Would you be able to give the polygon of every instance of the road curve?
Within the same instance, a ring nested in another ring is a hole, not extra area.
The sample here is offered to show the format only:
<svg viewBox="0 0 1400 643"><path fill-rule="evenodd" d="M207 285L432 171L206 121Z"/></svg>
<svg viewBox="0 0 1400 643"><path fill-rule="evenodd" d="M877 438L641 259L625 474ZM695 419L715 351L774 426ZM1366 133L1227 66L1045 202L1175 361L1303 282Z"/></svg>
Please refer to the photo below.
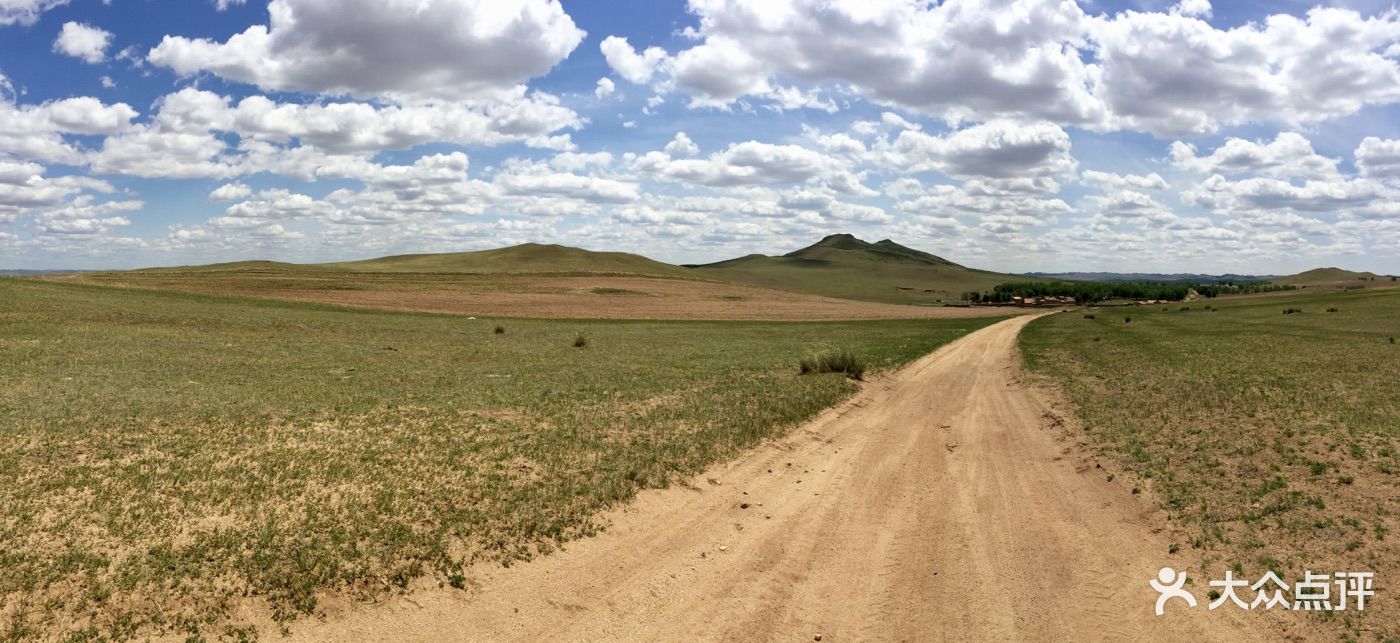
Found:
<svg viewBox="0 0 1400 643"><path fill-rule="evenodd" d="M1263 640L1269 637L1227 611L1172 609L1163 617L1153 616L1154 591L1146 584L1164 564L1189 565L1169 553L1159 514L1121 482L1113 483L1074 454L1060 431L1046 428L1046 405L1021 383L1015 339L1031 317L1003 321L943 347L896 374L869 384L857 396L783 438L700 476L690 486L647 492L612 516L608 532L527 564L481 569L468 592L432 589L293 626L292 640L786 640L859 641L1000 640Z"/></svg>

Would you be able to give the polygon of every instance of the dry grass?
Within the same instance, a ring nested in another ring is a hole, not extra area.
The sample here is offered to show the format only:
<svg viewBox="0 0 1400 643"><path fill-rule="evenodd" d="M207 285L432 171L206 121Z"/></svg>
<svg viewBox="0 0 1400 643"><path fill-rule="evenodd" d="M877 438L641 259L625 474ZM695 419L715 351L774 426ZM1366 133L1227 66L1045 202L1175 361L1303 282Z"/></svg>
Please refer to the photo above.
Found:
<svg viewBox="0 0 1400 643"><path fill-rule="evenodd" d="M850 394L855 386L839 375L799 377L790 360L820 342L839 341L868 355L872 370L896 366L994 320L833 323L511 321L509 334L492 334L497 321L438 315L392 313L250 299L0 280L0 638L125 639L159 633L233 637L258 634L232 615L244 604L282 621L318 611L326 595L367 600L429 580L463 588L473 562L528 559L598 530L597 512L773 437ZM568 346L581 327L594 340L585 352Z"/></svg>
<svg viewBox="0 0 1400 643"><path fill-rule="evenodd" d="M1389 580L1400 576L1400 544L1392 532L1400 526L1400 393L1395 369L1400 353L1387 339L1400 317L1400 290L1376 291L1218 301L1212 314L1137 309L1133 324L1113 324L1055 315L1030 324L1021 343L1028 366L1058 382L1077 406L1089 440L1160 499L1180 532L1181 543L1199 551L1210 568L1198 571L1219 579L1226 568L1256 578L1268 569L1292 579L1311 571L1375 571L1378 595L1366 612L1311 614L1310 618L1335 618L1355 636L1400 638L1400 596L1389 590ZM1279 314L1280 302L1289 310L1335 308L1329 315Z"/></svg>

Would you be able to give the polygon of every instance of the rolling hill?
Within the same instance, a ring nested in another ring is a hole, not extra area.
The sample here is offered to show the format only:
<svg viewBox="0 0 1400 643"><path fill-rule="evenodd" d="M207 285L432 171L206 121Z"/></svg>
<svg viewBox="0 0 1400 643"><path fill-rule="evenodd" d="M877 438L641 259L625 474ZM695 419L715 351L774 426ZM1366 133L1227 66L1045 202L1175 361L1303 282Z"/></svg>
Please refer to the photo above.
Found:
<svg viewBox="0 0 1400 643"><path fill-rule="evenodd" d="M835 234L805 248L780 256L755 254L716 263L686 266L696 273L712 279L752 284L777 289L851 299L907 304L927 304L956 302L964 291L989 289L999 283L1019 279L1013 276L968 268L931 254L903 246L890 240L869 243L848 234Z"/></svg>
<svg viewBox="0 0 1400 643"><path fill-rule="evenodd" d="M507 274L557 273L621 274L690 278L697 277L684 268L652 260L639 255L620 252L600 252L553 244L528 243L509 247L471 252L430 254L399 255L361 261L320 264L325 267L360 272L502 273Z"/></svg>
<svg viewBox="0 0 1400 643"><path fill-rule="evenodd" d="M1293 275L1272 279L1276 283L1300 286L1343 285L1359 284L1363 282L1379 284L1383 283L1390 284L1390 277L1368 272L1356 272L1334 267L1314 269Z"/></svg>
<svg viewBox="0 0 1400 643"><path fill-rule="evenodd" d="M690 279L703 278L684 268L652 260L639 255L619 252L599 252L552 244L527 243L509 247L469 252L397 255L358 261L306 264L259 260L164 268L151 268L133 272L204 272L249 271L391 273L544 274L599 274L655 276Z"/></svg>

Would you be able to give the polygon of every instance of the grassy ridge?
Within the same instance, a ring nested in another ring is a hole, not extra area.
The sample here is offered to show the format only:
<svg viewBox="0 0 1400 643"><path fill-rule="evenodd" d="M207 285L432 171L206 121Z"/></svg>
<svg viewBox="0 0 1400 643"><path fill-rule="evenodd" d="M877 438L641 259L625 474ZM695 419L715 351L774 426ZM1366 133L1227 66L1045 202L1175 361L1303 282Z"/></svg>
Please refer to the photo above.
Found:
<svg viewBox="0 0 1400 643"><path fill-rule="evenodd" d="M652 260L639 255L619 252L599 252L558 245L528 243L511 247L470 252L390 256L362 261L320 264L321 267L343 270L376 272L463 273L505 273L518 274L541 273L596 273L649 275L682 278L698 278L694 274L684 268Z"/></svg>
<svg viewBox="0 0 1400 643"><path fill-rule="evenodd" d="M876 369L891 369L994 319L800 324L717 322L604 322L483 319L353 310L328 306L0 279L0 531L0 640L34 635L126 638L151 630L246 635L228 620L230 606L246 595L266 599L279 620L317 611L316 593L339 589L364 598L399 589L423 575L461 586L467 564L527 558L594 531L596 512L645 488L667 484L783 431L852 393L856 385L840 374L798 376L797 357L832 346L851 349ZM580 331L588 338L585 349L572 346Z"/></svg>
<svg viewBox="0 0 1400 643"><path fill-rule="evenodd" d="M987 290L1015 277L967 268L930 254L908 248L888 240L869 243L848 235L832 235L809 247L781 256L754 255L692 267L694 273L710 278L750 284L782 290L849 299L899 304L934 304L959 302L962 292Z"/></svg>
<svg viewBox="0 0 1400 643"><path fill-rule="evenodd" d="M1278 296L1155 307L1098 310L1094 319L1068 313L1036 320L1023 332L1022 347L1028 368L1057 380L1077 407L1090 440L1159 497L1184 535L1180 545L1201 549L1210 568L1193 573L1219 579L1227 567L1256 579L1270 568L1286 579L1301 577L1304 571L1375 571L1379 592L1362 619L1353 611L1341 616L1357 633L1369 628L1383 636L1400 637L1400 605L1390 583L1400 572L1400 519L1400 345L1390 338L1400 338L1400 290L1387 289L1305 296Z"/></svg>

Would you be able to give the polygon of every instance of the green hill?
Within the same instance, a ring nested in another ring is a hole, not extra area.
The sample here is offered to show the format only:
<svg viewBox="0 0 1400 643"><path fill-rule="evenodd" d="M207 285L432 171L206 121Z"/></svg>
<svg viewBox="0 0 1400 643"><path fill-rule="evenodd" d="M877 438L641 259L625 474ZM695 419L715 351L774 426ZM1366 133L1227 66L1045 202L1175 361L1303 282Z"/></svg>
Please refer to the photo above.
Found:
<svg viewBox="0 0 1400 643"><path fill-rule="evenodd" d="M527 243L510 247L472 252L401 255L360 261L319 264L324 267L359 272L408 272L525 274L534 273L596 273L648 275L687 278L696 278L693 273L680 267L655 261L639 255L619 252L598 252L552 244Z"/></svg>
<svg viewBox="0 0 1400 643"><path fill-rule="evenodd" d="M777 257L756 254L711 264L688 266L692 271L709 278L752 284L778 289L851 299L907 304L947 303L959 300L962 292L973 290L987 290L999 283L1019 279L1013 276L971 269L931 254L906 247L889 240L870 243L848 234L835 234L805 248Z"/></svg>
<svg viewBox="0 0 1400 643"><path fill-rule="evenodd" d="M1272 281L1277 283L1301 286L1328 285L1334 284L1343 285L1365 282L1383 283L1390 284L1390 277L1378 275L1370 272L1360 272L1350 271L1334 267L1327 267L1307 271L1290 276L1277 278Z"/></svg>
<svg viewBox="0 0 1400 643"><path fill-rule="evenodd" d="M216 272L266 270L318 270L320 266L313 264L296 264L284 262L261 260L248 260L242 261L200 265L192 265L172 267L147 268L129 271L140 273L178 272Z"/></svg>

